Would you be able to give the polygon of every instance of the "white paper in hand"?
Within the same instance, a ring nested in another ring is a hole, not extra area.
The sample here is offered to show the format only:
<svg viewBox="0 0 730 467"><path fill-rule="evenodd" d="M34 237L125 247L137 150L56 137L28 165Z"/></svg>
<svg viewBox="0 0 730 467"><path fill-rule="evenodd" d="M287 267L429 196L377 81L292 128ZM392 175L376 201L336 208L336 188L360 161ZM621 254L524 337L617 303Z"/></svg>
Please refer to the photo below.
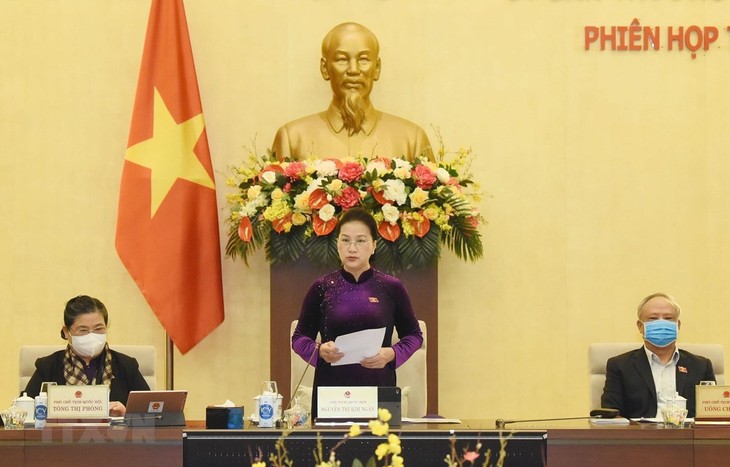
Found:
<svg viewBox="0 0 730 467"><path fill-rule="evenodd" d="M376 355L381 348L386 328L382 327L377 329L369 329L339 336L335 340L335 346L345 355L337 362L331 365L336 366L359 363L363 359Z"/></svg>

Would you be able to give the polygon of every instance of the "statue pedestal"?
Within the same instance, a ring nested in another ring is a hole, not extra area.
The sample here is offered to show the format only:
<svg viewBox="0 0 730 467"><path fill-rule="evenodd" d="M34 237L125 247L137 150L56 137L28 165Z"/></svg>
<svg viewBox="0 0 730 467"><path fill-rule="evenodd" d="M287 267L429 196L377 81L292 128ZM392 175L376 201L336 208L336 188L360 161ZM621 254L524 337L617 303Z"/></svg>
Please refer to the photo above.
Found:
<svg viewBox="0 0 730 467"><path fill-rule="evenodd" d="M321 268L313 265L305 258L294 263L282 265L270 265L270 379L277 381L279 390L286 406L290 398L290 356L291 352L290 325L293 320L298 319L303 299L312 282L318 277L330 271L332 268ZM417 318L426 322L428 335L427 343L428 387L428 414L438 413L438 266L434 265L426 268L403 272L398 275L408 291Z"/></svg>

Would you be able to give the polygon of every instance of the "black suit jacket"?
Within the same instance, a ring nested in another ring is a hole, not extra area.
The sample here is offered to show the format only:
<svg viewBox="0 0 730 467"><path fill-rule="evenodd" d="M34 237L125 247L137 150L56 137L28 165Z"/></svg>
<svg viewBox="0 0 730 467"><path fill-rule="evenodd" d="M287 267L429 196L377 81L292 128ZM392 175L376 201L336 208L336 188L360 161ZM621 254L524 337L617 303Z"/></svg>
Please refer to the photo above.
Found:
<svg viewBox="0 0 730 467"><path fill-rule="evenodd" d="M622 416L629 418L646 417L655 417L657 412L657 396L650 365L643 346L641 348L610 358L607 363L606 372L606 381L601 399L602 407L618 409ZM687 400L688 417L694 417L696 408L695 395L695 387L700 381L715 380L711 361L707 358L695 355L683 350L679 349L679 358L676 369L676 387L679 394Z"/></svg>
<svg viewBox="0 0 730 467"><path fill-rule="evenodd" d="M111 382L110 393L110 401L118 401L126 405L129 392L133 390L150 390L149 386L139 370L138 362L134 358L110 349L112 360L112 370L114 377ZM35 363L36 369L25 390L30 398L39 395L41 382L55 381L58 385L65 385L63 357L66 349L55 352L48 356L37 359ZM101 384L101 370L97 375L97 382Z"/></svg>

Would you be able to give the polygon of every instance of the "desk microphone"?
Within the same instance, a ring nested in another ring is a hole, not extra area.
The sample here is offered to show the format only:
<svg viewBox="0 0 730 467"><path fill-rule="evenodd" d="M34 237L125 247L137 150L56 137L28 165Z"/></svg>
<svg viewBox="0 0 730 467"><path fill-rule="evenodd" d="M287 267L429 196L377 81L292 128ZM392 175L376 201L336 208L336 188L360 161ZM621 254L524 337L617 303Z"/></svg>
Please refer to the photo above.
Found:
<svg viewBox="0 0 730 467"><path fill-rule="evenodd" d="M541 422L550 421L573 420L577 420L594 418L607 419L611 419L616 418L619 414L618 409L604 408L593 409L588 417L576 417L554 418L523 420L504 420L500 418L496 420L495 425L497 429L504 429L506 424L526 422Z"/></svg>

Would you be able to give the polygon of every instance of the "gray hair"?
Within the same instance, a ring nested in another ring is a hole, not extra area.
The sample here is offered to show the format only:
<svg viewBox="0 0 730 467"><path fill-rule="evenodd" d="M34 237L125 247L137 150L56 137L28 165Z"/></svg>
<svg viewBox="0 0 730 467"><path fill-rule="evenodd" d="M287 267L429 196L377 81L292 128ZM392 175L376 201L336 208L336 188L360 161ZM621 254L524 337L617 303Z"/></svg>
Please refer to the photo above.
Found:
<svg viewBox="0 0 730 467"><path fill-rule="evenodd" d="M640 320L643 309L647 302L654 298L661 297L668 301L671 306L675 309L676 313L676 317L679 318L681 311L681 307L671 295L664 293L654 293L644 298L639 304L637 308L637 315Z"/></svg>

